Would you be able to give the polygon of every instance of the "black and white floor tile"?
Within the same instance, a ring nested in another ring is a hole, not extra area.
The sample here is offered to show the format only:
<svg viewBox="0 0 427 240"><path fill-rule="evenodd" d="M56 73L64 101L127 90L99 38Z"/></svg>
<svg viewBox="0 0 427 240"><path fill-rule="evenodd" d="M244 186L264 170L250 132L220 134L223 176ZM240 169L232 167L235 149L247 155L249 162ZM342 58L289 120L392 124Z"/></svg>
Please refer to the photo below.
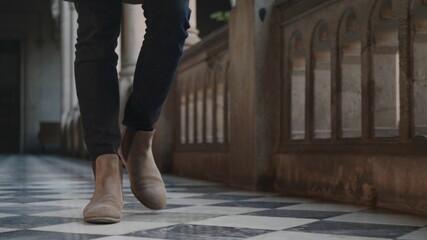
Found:
<svg viewBox="0 0 427 240"><path fill-rule="evenodd" d="M144 207L135 199L130 191L126 174L124 179L126 200L123 211L123 221L115 224L87 224L82 219L82 210L91 197L94 185L90 162L64 157L25 155L0 155L0 240L10 239L19 240L83 240L87 239L106 240L148 240L152 239L203 240L228 240L239 239L262 240L385 240L395 239L400 240L427 240L427 218L384 210L376 210L361 206L327 202L311 199L283 196L276 193L249 192L230 189L220 184L171 176L163 176L167 185L169 199L167 208L159 211L150 210Z"/></svg>

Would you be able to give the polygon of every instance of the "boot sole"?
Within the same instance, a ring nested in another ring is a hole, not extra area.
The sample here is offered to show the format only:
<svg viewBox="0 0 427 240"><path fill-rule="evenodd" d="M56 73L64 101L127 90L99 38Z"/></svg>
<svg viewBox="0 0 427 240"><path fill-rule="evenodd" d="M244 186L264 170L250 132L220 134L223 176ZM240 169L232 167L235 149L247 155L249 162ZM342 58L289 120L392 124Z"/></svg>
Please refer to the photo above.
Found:
<svg viewBox="0 0 427 240"><path fill-rule="evenodd" d="M83 220L89 223L116 223L121 221L121 218L117 218L103 217L95 217L91 218L86 218Z"/></svg>

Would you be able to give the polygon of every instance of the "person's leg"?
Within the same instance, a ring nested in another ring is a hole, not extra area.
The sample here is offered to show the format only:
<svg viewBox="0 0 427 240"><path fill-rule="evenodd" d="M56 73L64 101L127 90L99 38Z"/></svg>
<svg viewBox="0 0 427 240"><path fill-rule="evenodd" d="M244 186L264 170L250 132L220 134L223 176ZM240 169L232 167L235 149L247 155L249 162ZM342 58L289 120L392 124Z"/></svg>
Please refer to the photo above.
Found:
<svg viewBox="0 0 427 240"><path fill-rule="evenodd" d="M75 66L75 75L77 91L84 132L84 138L92 161L102 154L116 154L120 141L120 133L118 121L119 105L119 98L118 79L116 67L118 59L115 49L117 45L117 39L120 33L121 15L122 4L121 0L75 0L75 7L78 14L78 23Z"/></svg>
<svg viewBox="0 0 427 240"><path fill-rule="evenodd" d="M123 125L136 130L144 130L148 131L152 129L153 125L158 119L160 115L162 105L166 98L172 83L173 78L183 52L185 40L188 36L187 30L190 26L189 20L191 13L189 6L189 0L144 0L142 7L143 8L147 26L142 47L138 58L134 76L133 91L130 96L126 105Z"/></svg>
<svg viewBox="0 0 427 240"><path fill-rule="evenodd" d="M86 222L97 223L111 223L121 221L124 196L122 189L122 166L117 154L117 149L120 142L120 134L118 121L119 103L118 77L116 68L118 57L115 51L120 30L122 0L74 0L78 16L78 23L75 68L75 73L77 92L85 137L85 141L91 157L93 172L95 176L95 190L90 201L83 210L83 217Z"/></svg>
<svg viewBox="0 0 427 240"><path fill-rule="evenodd" d="M123 123L125 127L119 153L128 171L131 189L135 197L145 206L152 209L161 209L166 206L167 196L165 186L160 173L155 163L151 147L155 130L152 125L158 120L163 102L166 98L181 56L182 56L185 40L188 36L187 30L190 26L189 21L191 10L189 6L189 0L144 0L143 7L147 27L144 42L137 63L134 78L133 91L127 103Z"/></svg>

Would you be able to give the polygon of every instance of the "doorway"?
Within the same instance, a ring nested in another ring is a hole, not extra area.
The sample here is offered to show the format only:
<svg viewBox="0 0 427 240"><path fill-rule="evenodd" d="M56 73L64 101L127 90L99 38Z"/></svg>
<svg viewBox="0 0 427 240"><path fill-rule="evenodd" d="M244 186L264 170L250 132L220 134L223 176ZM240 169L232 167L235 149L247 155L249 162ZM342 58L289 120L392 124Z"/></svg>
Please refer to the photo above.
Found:
<svg viewBox="0 0 427 240"><path fill-rule="evenodd" d="M0 40L0 153L19 153L20 149L20 123L21 119L20 108L21 104L20 97L20 61L21 52L20 41L14 40Z"/></svg>

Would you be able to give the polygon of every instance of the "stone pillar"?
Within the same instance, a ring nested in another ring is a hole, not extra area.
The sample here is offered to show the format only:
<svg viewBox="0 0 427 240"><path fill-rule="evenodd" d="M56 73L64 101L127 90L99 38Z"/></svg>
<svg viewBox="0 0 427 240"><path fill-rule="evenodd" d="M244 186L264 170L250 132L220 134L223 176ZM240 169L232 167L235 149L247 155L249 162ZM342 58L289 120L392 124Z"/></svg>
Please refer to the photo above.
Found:
<svg viewBox="0 0 427 240"><path fill-rule="evenodd" d="M71 43L72 45L70 49L71 53L71 63L70 61L71 69L71 100L72 108L74 108L78 107L78 102L76 90L75 76L74 71L75 50L75 45L77 41L77 31L78 25L77 21L78 15L77 11L75 9L74 4L70 4L71 10L71 21L72 25L71 30L70 36L71 34Z"/></svg>
<svg viewBox="0 0 427 240"><path fill-rule="evenodd" d="M232 185L249 189L271 189L274 178L274 168L273 163L275 148L279 138L280 114L280 91L280 78L279 74L280 51L278 29L273 28L272 7L274 0L237 0L237 5L232 9L229 26L230 73L229 77L230 105L230 120L229 181ZM266 14L262 17L264 10Z"/></svg>
<svg viewBox="0 0 427 240"><path fill-rule="evenodd" d="M124 114L124 108L132 86L135 67L137 62L137 60L142 44L145 32L146 25L145 24L145 19L141 5L137 5L123 4L122 25L122 30L120 48L120 70L119 74L120 96L121 103L119 121L121 124Z"/></svg>
<svg viewBox="0 0 427 240"><path fill-rule="evenodd" d="M71 145L70 154L74 156L78 156L78 153L82 144L80 141L82 141L82 133L79 132L78 123L79 115L80 115L79 111L77 94L76 89L75 75L74 71L75 49L75 45L77 41L77 32L78 24L77 22L78 14L75 8L74 4L70 4L70 15L71 23L70 32L71 42L70 40L71 45L69 49L70 53L70 63L69 61L71 71L70 72L70 104L71 102L69 117L71 118L69 122L70 122L70 137Z"/></svg>
<svg viewBox="0 0 427 240"><path fill-rule="evenodd" d="M70 89L71 79L71 71L72 71L70 62L72 57L70 49L71 45L71 34L70 7L70 3L62 1L60 10L61 12L61 28L60 26L61 33L61 95L62 99L61 108L61 148L64 153L66 150L66 144L67 140L66 137L67 125L66 127L68 113L71 107L70 97L71 93Z"/></svg>
<svg viewBox="0 0 427 240"><path fill-rule="evenodd" d="M188 31L189 35L186 41L184 49L186 49L192 46L200 41L199 32L199 31L197 28L197 0L190 0L190 8L192 11L190 21L190 29L188 29Z"/></svg>

